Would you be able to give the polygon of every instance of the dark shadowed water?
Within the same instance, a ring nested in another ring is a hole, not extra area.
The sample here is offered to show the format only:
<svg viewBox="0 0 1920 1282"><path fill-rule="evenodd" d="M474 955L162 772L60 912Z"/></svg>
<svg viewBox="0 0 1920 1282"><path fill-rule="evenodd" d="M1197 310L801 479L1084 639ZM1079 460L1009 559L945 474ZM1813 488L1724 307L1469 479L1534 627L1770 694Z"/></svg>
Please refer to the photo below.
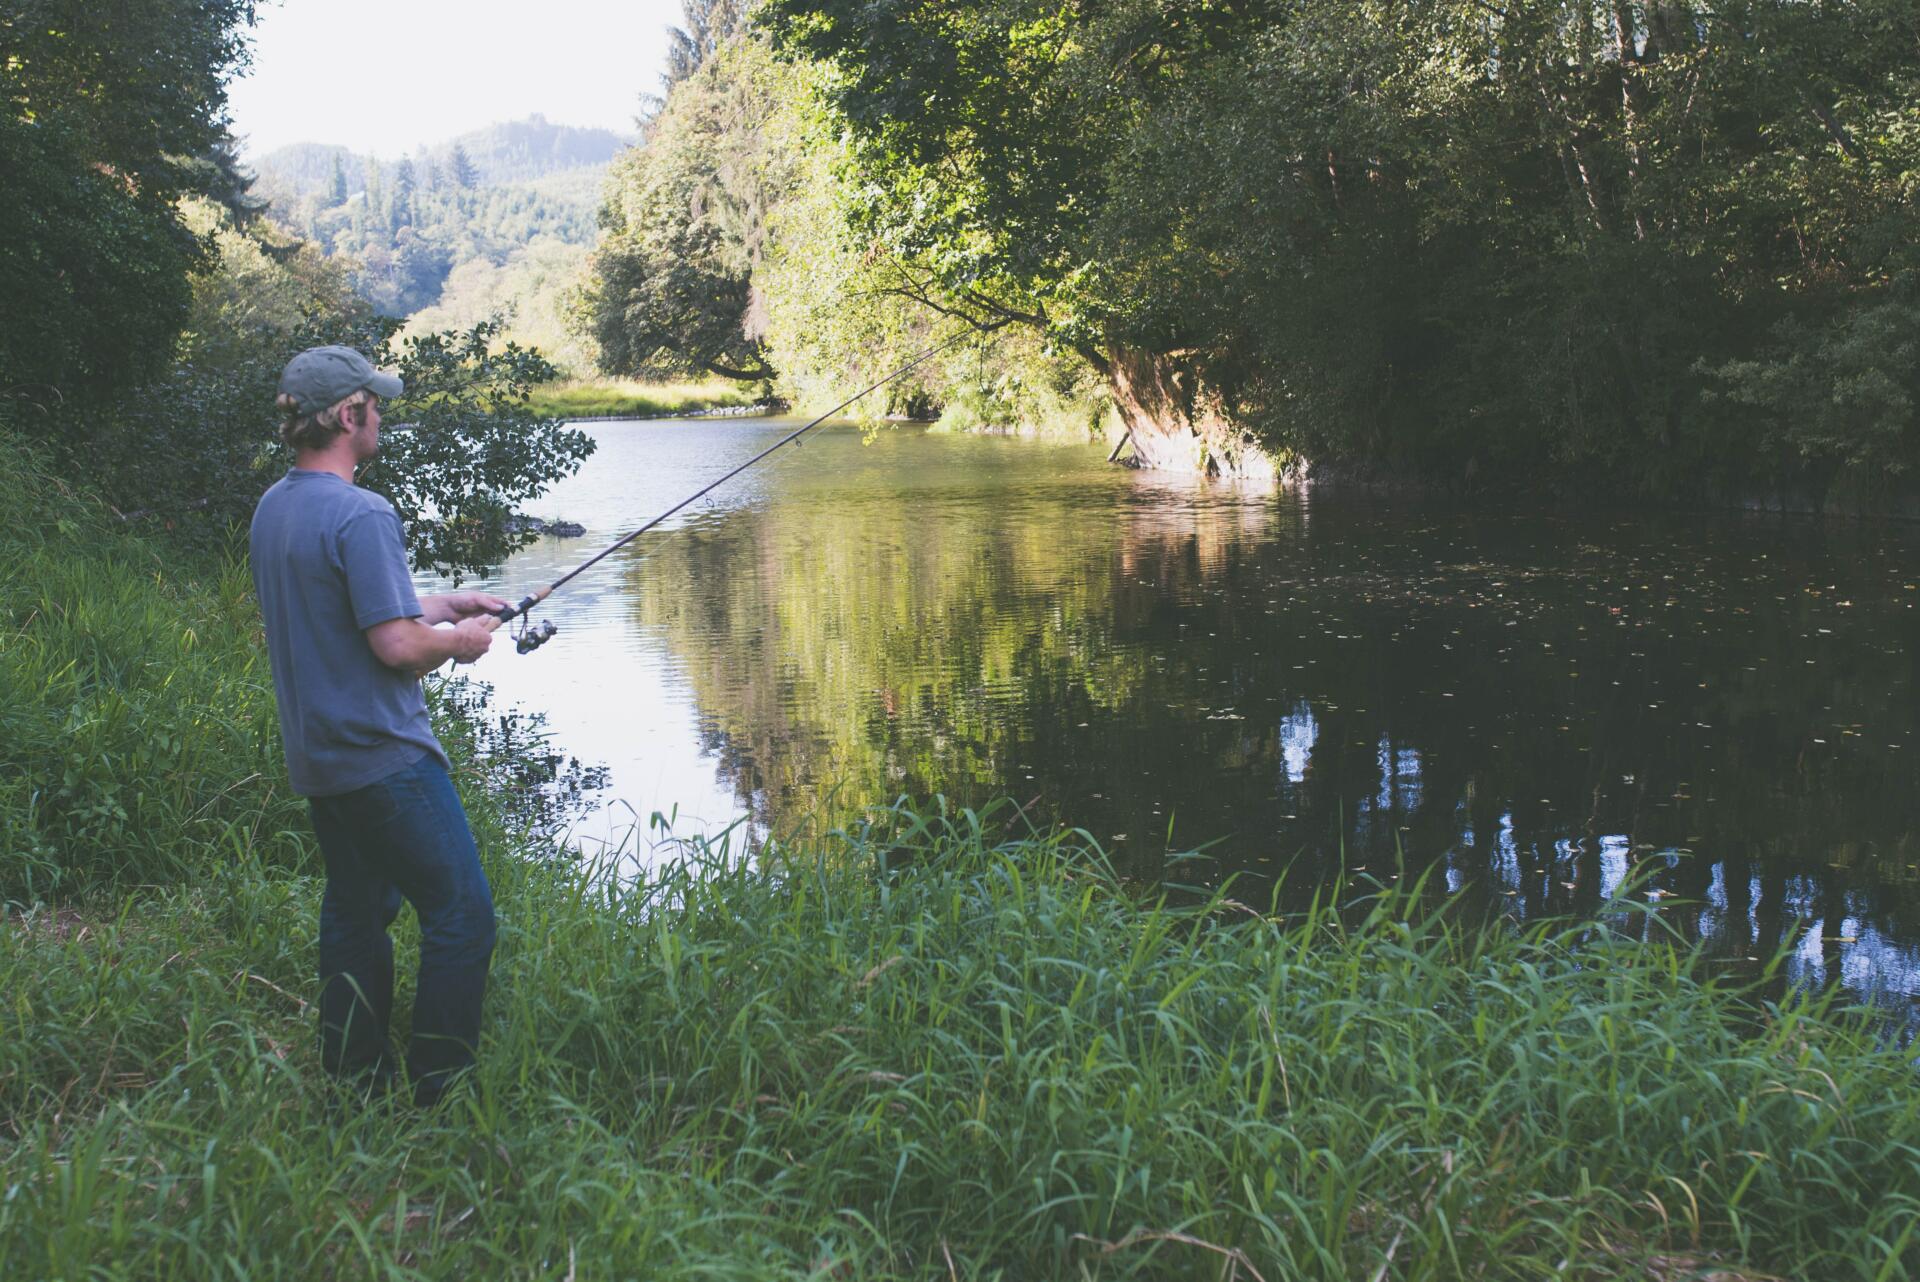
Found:
<svg viewBox="0 0 1920 1282"><path fill-rule="evenodd" d="M1511 507L1495 496L1451 506L1337 493L1275 493L1109 469L1092 449L894 428L868 440L852 429L829 430L596 568L548 604L561 636L530 657L501 644L475 670L506 702L546 712L560 749L610 768L604 804L577 829L583 847L611 840L642 861L666 834L723 827L745 816L744 834L841 824L870 804L940 793L964 805L1010 795L1035 819L1085 827L1137 874L1161 875L1167 851L1204 847L1213 864L1178 869L1183 881L1250 872L1240 897L1261 899L1284 867L1288 894L1428 871L1433 890L1523 917L1593 911L1637 872L1657 918L1740 959L1794 944L1791 977L1920 995L1920 865L1915 788L1916 534L1905 528L1733 515L1604 515ZM586 539L541 541L490 582L517 598L763 447L791 424L733 421L595 424L600 453L532 510L584 523Z"/></svg>

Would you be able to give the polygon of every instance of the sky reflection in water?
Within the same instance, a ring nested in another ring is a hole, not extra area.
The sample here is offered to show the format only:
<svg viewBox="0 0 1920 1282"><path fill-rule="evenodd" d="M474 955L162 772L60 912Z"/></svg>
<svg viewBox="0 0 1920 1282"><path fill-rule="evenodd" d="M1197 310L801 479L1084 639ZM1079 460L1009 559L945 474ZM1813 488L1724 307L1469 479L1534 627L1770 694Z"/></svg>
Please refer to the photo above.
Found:
<svg viewBox="0 0 1920 1282"><path fill-rule="evenodd" d="M644 862L670 834L796 832L843 823L866 805L939 793L967 805L1011 795L1037 818L1085 826L1133 873L1159 876L1166 850L1205 846L1212 877L1244 873L1240 898L1303 896L1325 884L1428 874L1428 893L1521 918L1597 911L1625 882L1658 920L1743 965L1797 939L1788 977L1920 995L1920 855L1913 840L1914 534L1901 529L1734 516L1656 517L1387 502L1349 494L1281 495L1107 469L1094 450L894 428L871 439L835 428L576 579L548 605L561 636L526 658L501 645L475 669L505 703L544 711L564 751L611 768L605 804L576 831L583 849L611 841ZM763 447L789 424L724 421L595 425L601 453L533 509L586 524L586 539L542 541L489 583L517 598ZM633 829L659 811L671 828Z"/></svg>

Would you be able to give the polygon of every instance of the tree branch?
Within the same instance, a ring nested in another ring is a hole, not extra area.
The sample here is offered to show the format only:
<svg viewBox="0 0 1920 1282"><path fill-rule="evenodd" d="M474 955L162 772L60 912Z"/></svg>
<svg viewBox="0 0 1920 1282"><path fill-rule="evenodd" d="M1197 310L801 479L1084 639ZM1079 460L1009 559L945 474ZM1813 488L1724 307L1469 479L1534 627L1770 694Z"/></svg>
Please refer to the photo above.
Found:
<svg viewBox="0 0 1920 1282"><path fill-rule="evenodd" d="M1831 108L1816 100L1812 100L1811 105L1813 112L1836 142L1846 153L1855 159L1863 161L1868 158L1865 151L1833 114Z"/></svg>

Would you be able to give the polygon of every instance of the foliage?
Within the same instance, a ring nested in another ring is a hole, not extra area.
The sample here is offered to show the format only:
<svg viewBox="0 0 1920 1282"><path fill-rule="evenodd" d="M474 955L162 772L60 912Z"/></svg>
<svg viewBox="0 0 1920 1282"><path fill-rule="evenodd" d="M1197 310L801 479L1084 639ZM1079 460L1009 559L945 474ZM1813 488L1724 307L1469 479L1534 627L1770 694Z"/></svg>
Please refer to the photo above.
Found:
<svg viewBox="0 0 1920 1282"><path fill-rule="evenodd" d="M1910 469L1920 395L1920 273L1907 272L1875 301L1842 309L1822 322L1790 315L1779 321L1755 359L1729 361L1709 371L1717 395L1749 412L1763 448L1874 480Z"/></svg>
<svg viewBox="0 0 1920 1282"><path fill-rule="evenodd" d="M529 390L557 373L539 354L503 340L498 322L484 321L453 332L421 332L400 340L395 322L376 316L352 294L342 265L262 224L242 234L222 211L202 202L183 214L216 251L208 267L191 279L191 323L169 368L122 389L87 413L33 413L29 424L49 439L63 475L85 478L123 515L172 529L178 536L218 550L249 517L259 495L291 460L276 436L275 389L287 358L307 346L343 342L400 373L409 390L385 411L389 425L414 420L417 430L384 432L382 454L361 479L393 500L406 518L410 553L418 566L461 575L496 564L527 537L507 530L512 503L536 494L591 452L591 440L528 408Z"/></svg>
<svg viewBox="0 0 1920 1282"><path fill-rule="evenodd" d="M1618 484L1668 491L1810 465L1867 471L1909 465L1916 441L1880 414L1802 435L1755 431L1737 398L1704 399L1708 371L1777 350L1782 321L1819 329L1841 312L1870 313L1911 260L1917 95L1910 59L1912 0L1812 6L1766 0L1723 6L1540 3L1391 6L1170 3L1146 0L1068 10L1017 0L975 6L903 0L770 0L759 20L779 51L815 76L850 159L848 225L925 275L929 294L1026 321L1102 370L1137 357L1197 383L1275 450L1443 475L1570 476L1595 468ZM1899 344L1849 342L1862 384L1900 383Z"/></svg>
<svg viewBox="0 0 1920 1282"><path fill-rule="evenodd" d="M494 269L514 274L534 244L548 240L585 247L595 235L594 206L605 165L623 141L614 132L553 125L537 116L525 121L494 125L403 158L389 166L341 148L305 143L279 149L260 159L260 189L277 221L346 265L357 291L384 315L407 317L434 305L459 302L442 296L465 268L469 293L473 272ZM540 320L523 329L511 322L507 332L518 341L557 355L561 348ZM529 312L552 313L572 279L542 280Z"/></svg>
<svg viewBox="0 0 1920 1282"><path fill-rule="evenodd" d="M397 350L384 343L373 354L376 365L392 366L407 386L403 396L392 401L379 455L361 469L358 482L392 500L400 514L412 558L419 568L454 577L487 571L537 535L513 529L514 503L538 495L552 481L572 473L595 448L591 437L529 407L532 388L553 380L558 372L538 353L499 340L499 323L485 322L459 334L430 333L405 339Z"/></svg>
<svg viewBox="0 0 1920 1282"><path fill-rule="evenodd" d="M954 328L909 295L915 277L891 257L873 255L848 228L849 189L843 178L844 157L827 132L827 123L806 98L790 90L769 123L777 148L795 158L793 179L768 214L768 251L754 272L754 285L765 301L767 343L778 370L777 385L783 397L805 413L822 412L907 362L930 344L944 340ZM942 401L950 359L941 356L846 409L848 417L871 421L892 413L929 417Z"/></svg>
<svg viewBox="0 0 1920 1282"><path fill-rule="evenodd" d="M785 157L769 143L766 127L779 102L765 50L751 42L736 42L678 85L661 113L650 122L645 143L624 153L611 167L600 217L603 235L579 304L581 326L596 343L601 372L632 377L671 376L702 372L749 382L771 378L763 340L764 320L755 304L751 276L764 248L767 211L789 186Z"/></svg>
<svg viewBox="0 0 1920 1282"><path fill-rule="evenodd" d="M565 299L581 277L590 251L586 246L541 235L509 253L503 262L480 256L455 265L442 287L438 301L410 315L402 334L469 328L483 321L499 319L504 337L538 351L564 372L591 369L591 352L573 330Z"/></svg>
<svg viewBox="0 0 1920 1282"><path fill-rule="evenodd" d="M424 189L437 189L443 181L462 187L503 186L532 182L557 173L601 170L630 139L612 130L556 124L537 114L520 121L500 122L416 150L410 158ZM264 189L290 208L309 198L330 195L336 171L342 175L349 195L365 192L370 168L378 164L374 157L355 153L343 146L304 142L281 147L256 158Z"/></svg>
<svg viewBox="0 0 1920 1282"><path fill-rule="evenodd" d="M108 887L179 882L211 860L236 857L283 868L305 862L304 815L285 786L270 674L257 644L258 614L244 562L214 557L198 577L181 573L181 549L133 536L96 500L55 478L42 457L11 432L0 432L0 554L11 569L0 624L0 901L53 901Z"/></svg>
<svg viewBox="0 0 1920 1282"><path fill-rule="evenodd" d="M34 317L33 324L9 323L0 344L0 394L22 397L45 408L57 405L94 380L113 381L146 374L168 349L184 318L188 296L185 275L199 253L189 233L169 214L132 199L110 174L90 167L82 140L56 123L35 124L0 115L0 165L9 177L0 195L0 306L12 318Z"/></svg>
<svg viewBox="0 0 1920 1282"><path fill-rule="evenodd" d="M243 522L280 464L272 404L280 370L308 336L323 333L352 337L373 322L354 299L340 270L307 247L286 241L264 223L243 234L225 212L202 200L183 205L180 221L210 247L208 262L188 280L187 328L172 345L172 363L139 380L95 391L85 412L75 406L31 420L48 441L64 475L86 478L119 512L199 533L212 547L223 547L229 527Z"/></svg>
<svg viewBox="0 0 1920 1282"><path fill-rule="evenodd" d="M692 75L721 49L742 26L748 6L740 0L682 0L683 26L668 28L669 43L664 83L669 90Z"/></svg>
<svg viewBox="0 0 1920 1282"><path fill-rule="evenodd" d="M245 30L253 22L253 0L169 0L110 9L76 0L17 0L0 19L0 169L8 175L0 200L0 309L15 320L0 331L0 394L25 396L42 407L153 373L163 365L187 309L186 273L202 260L203 246L181 222L175 203L189 193L234 199L235 171L225 151L225 84L247 61Z"/></svg>
<svg viewBox="0 0 1920 1282"><path fill-rule="evenodd" d="M955 311L922 266L861 238L853 223L858 179L814 97L812 77L774 63L763 40L742 37L720 44L692 74L677 80L642 144L621 158L610 175L603 217L606 230L578 316L598 344L601 369L654 376L706 370L770 382L780 397L804 412L824 410L979 318ZM1038 417L1084 435L1102 400L1091 380L1037 342L984 333L961 354L939 357L847 410L855 418L930 417L949 406L951 423L1031 424Z"/></svg>

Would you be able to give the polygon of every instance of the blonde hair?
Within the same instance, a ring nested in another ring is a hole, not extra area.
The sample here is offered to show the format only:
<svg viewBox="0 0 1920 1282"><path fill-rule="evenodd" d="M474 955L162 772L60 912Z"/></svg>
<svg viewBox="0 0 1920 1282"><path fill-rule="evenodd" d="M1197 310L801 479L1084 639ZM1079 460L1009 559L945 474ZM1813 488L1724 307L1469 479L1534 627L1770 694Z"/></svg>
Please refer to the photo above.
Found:
<svg viewBox="0 0 1920 1282"><path fill-rule="evenodd" d="M375 397L371 391L363 388L331 406L310 414L303 414L299 411L297 398L282 392L275 401L284 416L280 428L281 439L296 450L309 451L324 449L339 435L349 430L342 421L347 407L370 403Z"/></svg>

